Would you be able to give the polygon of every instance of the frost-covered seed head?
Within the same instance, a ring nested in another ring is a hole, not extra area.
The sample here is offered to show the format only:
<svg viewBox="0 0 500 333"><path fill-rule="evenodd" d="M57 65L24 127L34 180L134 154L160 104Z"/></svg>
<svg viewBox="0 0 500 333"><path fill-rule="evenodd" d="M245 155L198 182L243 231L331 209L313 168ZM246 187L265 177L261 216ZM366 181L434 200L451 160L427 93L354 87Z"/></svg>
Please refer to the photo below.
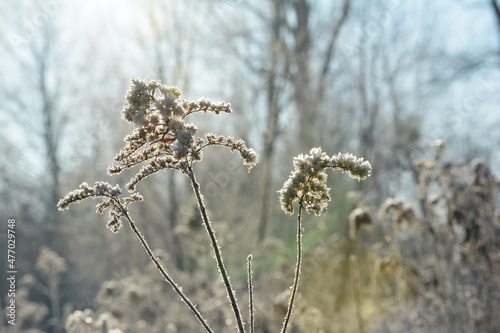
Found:
<svg viewBox="0 0 500 333"><path fill-rule="evenodd" d="M330 157L319 148L312 148L308 155L301 154L293 159L293 163L294 169L280 191L280 202L282 210L288 214L294 214L293 203L297 200L307 211L312 210L315 215L320 215L326 208L328 203L331 199L329 194L330 188L326 187L327 175L324 171L328 168L345 171L351 177L358 180L363 180L370 176L371 172L371 166L369 162L349 154L338 154Z"/></svg>
<svg viewBox="0 0 500 333"><path fill-rule="evenodd" d="M88 198L92 198L96 199L103 198L103 200L96 205L97 212L102 214L104 210L109 209L109 215L110 219L107 225L115 234L122 225L120 218L124 216L125 212L124 209L132 202L142 201L142 196L138 193L133 193L127 198L120 199L122 192L119 185L112 187L109 183L98 181L92 188L85 182L80 185L78 189L67 194L64 198L60 200L57 206L59 210L63 210L68 209L70 204L74 203L78 203Z"/></svg>
<svg viewBox="0 0 500 333"><path fill-rule="evenodd" d="M248 148L243 140L237 140L212 133L206 134L205 138L196 138L198 128L193 124L185 122L186 117L196 112L232 113L231 104L223 102L215 103L208 99L202 98L195 101L189 101L181 98L181 92L178 88L164 85L159 81L154 80L148 81L139 78L131 80L122 111L122 117L125 121L136 124L133 132L125 137L125 146L114 158L115 164L108 169L108 174L117 174L128 168L144 163L144 165L126 185L128 191L133 192L139 182L150 175L167 168L176 169L185 174L189 173L193 163L201 161L203 157L203 149L209 146L226 146L233 152L238 151L249 171L258 161L258 156L253 149ZM85 183L80 184L80 188L71 192L59 201L58 208L62 210L67 209L71 203L77 203L87 198L104 198L97 206L97 212L102 213L109 208L110 219L107 226L115 233L122 225L120 218L126 216L126 206L132 202L142 201L142 197L138 193L133 193L127 198L121 198L122 191L118 186L114 187L104 182L98 182L92 187Z"/></svg>
<svg viewBox="0 0 500 333"><path fill-rule="evenodd" d="M122 115L123 119L136 125L133 133L125 138L126 145L115 158L116 164L108 169L109 174L119 173L123 170L144 162L148 162L148 167L140 171L129 184L127 188L131 190L141 180L145 177L164 168L174 168L185 171L181 166L190 165L194 162L202 161L203 155L201 150L210 145L226 146L233 151L238 150L243 159L243 163L249 170L258 162L258 155L251 149L247 148L244 141L231 138L226 139L222 136L210 133L206 135L206 139L196 138L197 126L185 122L185 118L194 112L213 112L217 114L221 112L231 113L232 109L230 104L225 102L215 103L208 99L203 98L193 101L181 99L181 92L178 88L164 85L158 81L146 81L140 78L132 80L126 96ZM158 163L158 159L166 157L171 160L165 163Z"/></svg>

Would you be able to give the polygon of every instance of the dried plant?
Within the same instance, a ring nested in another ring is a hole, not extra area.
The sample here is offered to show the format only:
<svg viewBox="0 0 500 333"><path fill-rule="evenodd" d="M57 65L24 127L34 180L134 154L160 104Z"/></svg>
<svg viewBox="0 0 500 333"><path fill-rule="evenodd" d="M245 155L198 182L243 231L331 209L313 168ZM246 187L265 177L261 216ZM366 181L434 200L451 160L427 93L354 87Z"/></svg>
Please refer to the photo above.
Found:
<svg viewBox="0 0 500 333"><path fill-rule="evenodd" d="M79 202L88 198L103 198L97 205L97 212L102 213L108 208L110 219L106 225L113 233L117 233L125 219L139 239L153 263L175 291L188 306L207 332L214 332L201 313L167 272L153 252L130 215L128 205L134 202L142 201L143 197L135 191L138 183L147 177L161 170L170 169L178 170L189 179L193 189L202 220L208 235L214 255L236 322L238 332L245 332L243 318L226 268L223 262L222 252L208 215L199 184L193 170L193 163L203 160L203 150L210 146L225 146L233 152L238 151L249 171L258 162L258 157L254 150L247 147L244 141L211 133L205 134L204 138L195 137L198 129L194 124L186 122L186 118L195 112L232 113L231 105L227 103L215 103L206 99L192 101L181 99L181 92L178 88L166 86L157 81L146 81L138 78L132 81L126 96L122 116L124 120L136 126L132 134L125 137L125 146L115 157L115 164L107 170L109 174L117 174L126 169L142 164L143 166L127 184L126 188L131 194L127 197L123 197L121 188L101 181L91 187L85 183L81 184L80 188L69 193L57 204L60 210L67 209L70 204ZM298 286L302 254L302 211L313 211L315 215L319 215L325 210L330 199L325 170L329 168L346 172L353 178L360 180L367 178L371 172L370 164L349 154L340 154L330 157L322 152L321 148L313 148L308 155L300 155L294 159L294 170L280 191L281 208L288 214L294 214L293 203L298 201L299 209L297 223L297 262L292 292L281 332L286 332L290 320ZM254 332L253 290L251 277L251 256L248 260L248 275L250 306L250 331Z"/></svg>
<svg viewBox="0 0 500 333"><path fill-rule="evenodd" d="M297 217L297 260L294 281L286 315L283 324L282 333L286 332L292 312L295 299L297 292L302 261L302 210L307 211L312 210L315 215L320 215L326 208L328 203L331 199L329 194L330 188L326 187L327 175L324 171L328 168L345 172L351 177L358 180L363 180L370 176L371 172L371 166L369 162L365 161L361 158L357 158L350 154L340 154L330 157L319 148L312 148L309 155L300 155L293 160L294 169L280 191L280 200L282 210L289 214L294 214L293 203L297 201L299 206L299 211Z"/></svg>
<svg viewBox="0 0 500 333"><path fill-rule="evenodd" d="M497 193L499 184L485 162L476 159L468 163L442 161L446 146L441 140L431 142L433 158L416 161L419 178L416 202L412 203L399 198L388 198L380 208L374 227L385 235L384 245L380 246L380 239L370 248L379 254L381 259L376 265L373 282L384 275L390 275L395 295L391 315L374 332L430 331L435 332L495 332L500 324L499 318L495 315L500 307L500 244L498 237L500 230Z"/></svg>

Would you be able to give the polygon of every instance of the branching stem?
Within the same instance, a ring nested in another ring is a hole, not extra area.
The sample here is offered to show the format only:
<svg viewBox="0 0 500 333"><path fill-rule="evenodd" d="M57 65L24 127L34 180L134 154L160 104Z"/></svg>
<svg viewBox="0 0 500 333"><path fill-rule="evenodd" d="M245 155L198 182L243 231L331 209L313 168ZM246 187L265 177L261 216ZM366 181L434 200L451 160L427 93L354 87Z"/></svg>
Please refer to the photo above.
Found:
<svg viewBox="0 0 500 333"><path fill-rule="evenodd" d="M191 310L203 326L208 333L213 333L213 331L208 324L196 307L187 296L183 293L181 289L176 283L168 274L155 255L149 246L143 235L141 234L136 225L129 215L127 210L118 202L118 204L128 221L132 230L137 236L145 249L150 258L154 263L162 275Z"/></svg>

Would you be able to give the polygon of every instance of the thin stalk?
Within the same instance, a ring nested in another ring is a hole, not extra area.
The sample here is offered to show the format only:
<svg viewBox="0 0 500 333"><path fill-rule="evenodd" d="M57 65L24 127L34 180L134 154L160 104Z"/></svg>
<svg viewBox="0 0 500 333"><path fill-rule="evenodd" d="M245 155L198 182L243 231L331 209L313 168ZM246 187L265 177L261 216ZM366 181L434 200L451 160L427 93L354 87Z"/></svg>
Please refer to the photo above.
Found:
<svg viewBox="0 0 500 333"><path fill-rule="evenodd" d="M132 230L137 236L145 249L150 258L154 263L162 275L191 310L203 326L208 333L213 333L213 331L208 324L196 307L187 296L183 293L181 289L169 275L156 257L143 236L138 229L134 221L130 217L127 211L120 205L122 210L129 223Z"/></svg>
<svg viewBox="0 0 500 333"><path fill-rule="evenodd" d="M360 332L361 333L365 332L364 328L364 324L361 311L360 292L360 278L359 273L357 255L350 255L349 257L352 280L353 292L356 310L357 319Z"/></svg>
<svg viewBox="0 0 500 333"><path fill-rule="evenodd" d="M234 290L233 291L227 271L223 263L221 250L219 246L213 229L210 222L203 200L200 190L200 186L196 179L193 171L191 167L188 168L188 177L190 178L193 189L195 193L203 222L211 241L211 244L215 254L215 258L224 283L236 320L239 333L245 333L242 317L237 302Z"/></svg>
<svg viewBox="0 0 500 333"><path fill-rule="evenodd" d="M254 314L253 293L253 289L252 274L251 263L253 256L249 255L247 259L247 266L248 284L249 300L250 324L250 333L254 333Z"/></svg>
<svg viewBox="0 0 500 333"><path fill-rule="evenodd" d="M302 259L302 225L301 227L302 219L302 212L303 208L301 203L299 209L297 221L297 260L295 272L294 282L292 288L292 293L290 298L286 315L284 319L283 325L281 333L285 333L291 317L294 303L298 288L299 279L301 267Z"/></svg>

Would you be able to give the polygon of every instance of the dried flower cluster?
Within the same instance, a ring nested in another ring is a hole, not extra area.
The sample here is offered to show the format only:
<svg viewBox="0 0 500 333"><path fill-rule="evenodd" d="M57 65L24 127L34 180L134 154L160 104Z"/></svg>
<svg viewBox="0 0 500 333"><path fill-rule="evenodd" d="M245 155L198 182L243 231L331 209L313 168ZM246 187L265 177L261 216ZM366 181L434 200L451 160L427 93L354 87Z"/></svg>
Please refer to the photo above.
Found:
<svg viewBox="0 0 500 333"><path fill-rule="evenodd" d="M395 293L394 305L400 308L395 316L391 315L379 328L371 331L380 333L417 331L434 332L496 332L500 326L500 318L497 314L500 307L500 223L498 205L498 180L484 161L476 159L469 162L445 160L446 143L438 139L429 143L433 149L431 157L414 162L418 176L418 185L415 199L411 201L390 197L380 207L373 236L383 236L388 244L381 246L380 240L375 238L370 252L379 254L385 259L380 264L376 273L388 273L386 277L379 275L378 279L385 280L390 276ZM380 285L380 293L391 295L393 291Z"/></svg>
<svg viewBox="0 0 500 333"><path fill-rule="evenodd" d="M384 221L391 217L393 221L394 225L394 230L400 233L403 229L403 225L405 229L410 229L416 227L421 227L422 222L412 207L407 203L400 198L388 198L382 205L379 211L379 220Z"/></svg>
<svg viewBox="0 0 500 333"><path fill-rule="evenodd" d="M59 275L67 270L67 265L64 258L58 255L58 253L45 246L42 246L38 257L35 264L35 268L46 278L54 277Z"/></svg>
<svg viewBox="0 0 500 333"><path fill-rule="evenodd" d="M114 158L116 163L108 169L108 174L117 174L126 169L142 163L146 163L125 186L130 193L135 191L137 183L152 174L167 168L177 169L184 173L188 172L194 162L202 161L202 149L208 146L226 146L233 152L238 151L249 171L258 161L258 156L253 149L247 148L245 141L210 133L206 134L204 139L195 137L198 128L193 124L184 121L187 116L196 112L232 113L231 105L225 102L215 103L203 98L196 101L189 101L181 98L181 91L176 87L167 86L156 80L147 81L140 79L132 79L126 95L121 117L126 121L137 125L132 134L125 137L125 146ZM101 213L109 207L110 220L106 226L116 233L122 225L119 219L127 214L127 205L136 201L142 201L142 197L137 193L132 193L129 198L119 199L122 192L119 186L114 187L104 182L97 182L92 189L86 183L82 183L79 189L72 192L59 202L58 206L59 210L67 209L69 204L79 202L90 197L95 198L104 197L108 198L97 205L97 212Z"/></svg>
<svg viewBox="0 0 500 333"><path fill-rule="evenodd" d="M78 203L88 198L106 198L97 205L97 212L102 214L105 209L109 208L109 215L110 219L107 224L107 226L112 232L116 233L122 226L121 217L125 216L126 212L126 208L130 203L135 202L142 201L143 197L137 193L132 193L129 197L123 198L119 198L122 192L119 185L113 187L108 183L100 181L95 183L94 187L91 187L85 182L80 185L78 189L69 193L62 199L58 202L58 209L63 210L67 209L71 203Z"/></svg>
<svg viewBox="0 0 500 333"><path fill-rule="evenodd" d="M176 87L167 86L156 80L148 81L140 79L133 79L126 95L122 116L127 122L133 123L137 126L131 135L125 137L126 146L115 157L116 164L107 170L111 174L119 173L123 170L144 162L148 162L127 185L128 191L134 191L137 183L146 177L162 169L168 168L177 169L185 173L192 164L202 159L202 149L208 146L216 145L229 147L233 151L238 150L249 170L258 162L258 155L251 149L247 148L244 141L213 134L206 134L205 139L194 137L198 129L194 124L185 122L186 117L196 112L232 113L231 105L225 102L215 103L207 99L202 98L196 101L189 101L181 98L181 91Z"/></svg>
<svg viewBox="0 0 500 333"><path fill-rule="evenodd" d="M293 204L296 200L307 211L312 210L315 215L320 215L330 200L329 189L326 185L327 175L324 171L328 168L345 171L351 177L358 180L363 180L370 176L371 172L371 166L369 162L349 154L338 154L330 157L319 148L312 148L309 155L300 155L294 158L293 163L294 169L280 191L280 201L282 210L289 214L294 214Z"/></svg>
<svg viewBox="0 0 500 333"><path fill-rule="evenodd" d="M370 211L366 208L357 207L351 212L349 216L349 231L350 239L355 240L359 233L362 228L370 228L373 224L373 220Z"/></svg>

